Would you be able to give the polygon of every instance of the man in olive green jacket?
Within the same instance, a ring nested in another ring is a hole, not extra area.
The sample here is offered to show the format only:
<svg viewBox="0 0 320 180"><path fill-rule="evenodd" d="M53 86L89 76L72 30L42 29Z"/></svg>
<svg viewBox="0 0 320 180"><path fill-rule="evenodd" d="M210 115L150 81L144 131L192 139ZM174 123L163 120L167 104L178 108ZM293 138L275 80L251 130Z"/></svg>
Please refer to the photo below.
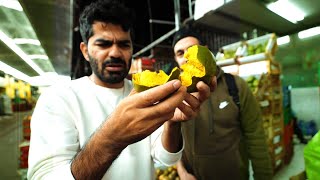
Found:
<svg viewBox="0 0 320 180"><path fill-rule="evenodd" d="M238 76L234 76L235 81L238 92L240 105L238 106L229 93L224 71L218 67L217 76L217 87L208 100L204 103L198 116L194 121L190 121L183 124L182 130L185 140L185 149L182 163L178 163L178 170L181 180L194 179L202 180L239 179L249 179L249 159L252 163L255 180L265 179L271 180L273 175L272 166L265 135L262 123L262 119L260 107L246 82ZM199 37L191 31L184 29L176 33L173 44L175 57L178 64L181 65L187 61L183 56L188 47L197 44L201 44Z"/></svg>

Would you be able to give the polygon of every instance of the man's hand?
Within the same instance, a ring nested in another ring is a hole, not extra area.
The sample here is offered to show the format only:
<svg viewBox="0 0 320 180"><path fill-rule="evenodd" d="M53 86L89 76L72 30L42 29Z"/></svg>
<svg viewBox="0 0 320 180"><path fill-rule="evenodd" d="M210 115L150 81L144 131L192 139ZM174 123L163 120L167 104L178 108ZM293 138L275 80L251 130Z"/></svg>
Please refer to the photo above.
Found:
<svg viewBox="0 0 320 180"><path fill-rule="evenodd" d="M185 168L182 161L180 160L177 164L177 172L181 180L197 180L196 177L189 173Z"/></svg>
<svg viewBox="0 0 320 180"><path fill-rule="evenodd" d="M210 84L208 85L201 81L197 83L196 88L197 86L198 91L193 93L189 94L186 95L184 101L179 105L174 114L174 117L170 120L177 122L186 121L191 119L197 115L200 109L201 104L210 97L210 92L214 91L217 85L217 81L215 75L211 80Z"/></svg>
<svg viewBox="0 0 320 180"><path fill-rule="evenodd" d="M165 122L173 117L175 109L181 104L187 94L187 90L186 87L181 86L181 81L175 80L162 85L145 91L140 93L135 93L133 90L130 96L122 100L114 111L94 134L85 146L74 158L72 162L71 169L73 176L77 179L81 179L84 177L88 179L101 179L114 160L115 160L124 148L131 144L139 141L148 136L157 129Z"/></svg>
<svg viewBox="0 0 320 180"><path fill-rule="evenodd" d="M181 86L181 81L175 80L167 83L163 85L152 88L143 92L137 93L133 90L129 97L125 98L122 102L120 102L116 109L111 116L107 119L106 126L113 128L108 128L108 132L112 132L112 136L116 142L121 143L128 145L143 139L149 135L162 125L165 121L172 119L172 118L177 107L181 104L184 99L189 99L185 96L191 96L186 91L186 87ZM196 104L193 101L192 104Z"/></svg>

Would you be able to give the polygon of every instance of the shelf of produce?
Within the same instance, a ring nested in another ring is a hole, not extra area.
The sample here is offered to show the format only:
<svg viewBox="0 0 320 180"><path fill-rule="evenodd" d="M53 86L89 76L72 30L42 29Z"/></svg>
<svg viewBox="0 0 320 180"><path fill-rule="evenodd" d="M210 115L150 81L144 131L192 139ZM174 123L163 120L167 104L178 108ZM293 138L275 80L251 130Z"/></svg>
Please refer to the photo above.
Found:
<svg viewBox="0 0 320 180"><path fill-rule="evenodd" d="M221 66L223 70L230 70L234 73L245 79L260 105L262 113L262 121L266 136L269 150L275 172L283 164L284 154L285 151L283 138L284 130L282 103L282 92L280 76L281 72L280 64L274 60L274 56L276 48L277 47L275 34L267 34L267 35L254 39L243 42L239 42L222 47L227 56L223 56L219 54L220 59L217 60L217 65Z"/></svg>

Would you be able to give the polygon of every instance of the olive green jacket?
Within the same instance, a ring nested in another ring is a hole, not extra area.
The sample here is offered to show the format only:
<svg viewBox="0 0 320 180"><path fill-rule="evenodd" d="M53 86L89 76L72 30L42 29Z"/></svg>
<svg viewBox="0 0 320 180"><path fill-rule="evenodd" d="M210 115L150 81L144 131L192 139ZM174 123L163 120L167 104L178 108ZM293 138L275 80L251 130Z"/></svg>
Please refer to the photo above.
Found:
<svg viewBox="0 0 320 180"><path fill-rule="evenodd" d="M260 107L251 91L244 80L238 76L235 76L236 84L239 90L240 106L240 113L238 108L229 94L223 71L219 68L218 77L218 86L207 101L203 103L199 116L193 120L188 122L182 123L182 132L185 139L185 148L183 160L187 170L195 175L198 180L249 179L248 162L248 158L251 160L254 173L255 180L265 179L268 180L272 179L272 167L262 123Z"/></svg>

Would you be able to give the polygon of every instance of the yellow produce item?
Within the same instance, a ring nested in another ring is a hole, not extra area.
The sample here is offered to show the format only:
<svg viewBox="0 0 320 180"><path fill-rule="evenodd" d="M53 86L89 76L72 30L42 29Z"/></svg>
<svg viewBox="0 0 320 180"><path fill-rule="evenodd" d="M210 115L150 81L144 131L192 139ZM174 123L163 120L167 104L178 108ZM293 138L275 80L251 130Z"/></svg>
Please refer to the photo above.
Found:
<svg viewBox="0 0 320 180"><path fill-rule="evenodd" d="M169 81L174 79L178 79L180 74L180 72L179 68L175 67L171 72L170 75L167 75L164 71L160 70L158 73L147 70L144 71L140 73L133 74L132 77L133 84L136 91L139 92L143 91L156 86L164 84Z"/></svg>
<svg viewBox="0 0 320 180"><path fill-rule="evenodd" d="M196 91L196 85L200 80L205 82L205 83L209 84L210 82L211 77L215 75L216 73L216 62L214 57L211 52L207 47L199 45L195 45L188 48L188 49L184 56L187 60L187 63L186 63L181 66L182 72L180 76L180 79L182 83L182 85L187 86L188 90L188 92L192 92Z"/></svg>
<svg viewBox="0 0 320 180"><path fill-rule="evenodd" d="M214 57L210 50L207 47L199 45L195 45L188 48L188 49L184 56L188 61L180 67L181 69L177 68L177 67L173 69L170 75L167 75L164 71L160 70L159 72L154 72L147 70L140 73L133 74L132 78L134 87L136 91L140 92L156 86L161 85L171 80L176 79L180 79L183 86L186 86L188 92L194 92L197 90L196 87L197 82L202 81L209 84L211 79L216 73L216 62Z"/></svg>

